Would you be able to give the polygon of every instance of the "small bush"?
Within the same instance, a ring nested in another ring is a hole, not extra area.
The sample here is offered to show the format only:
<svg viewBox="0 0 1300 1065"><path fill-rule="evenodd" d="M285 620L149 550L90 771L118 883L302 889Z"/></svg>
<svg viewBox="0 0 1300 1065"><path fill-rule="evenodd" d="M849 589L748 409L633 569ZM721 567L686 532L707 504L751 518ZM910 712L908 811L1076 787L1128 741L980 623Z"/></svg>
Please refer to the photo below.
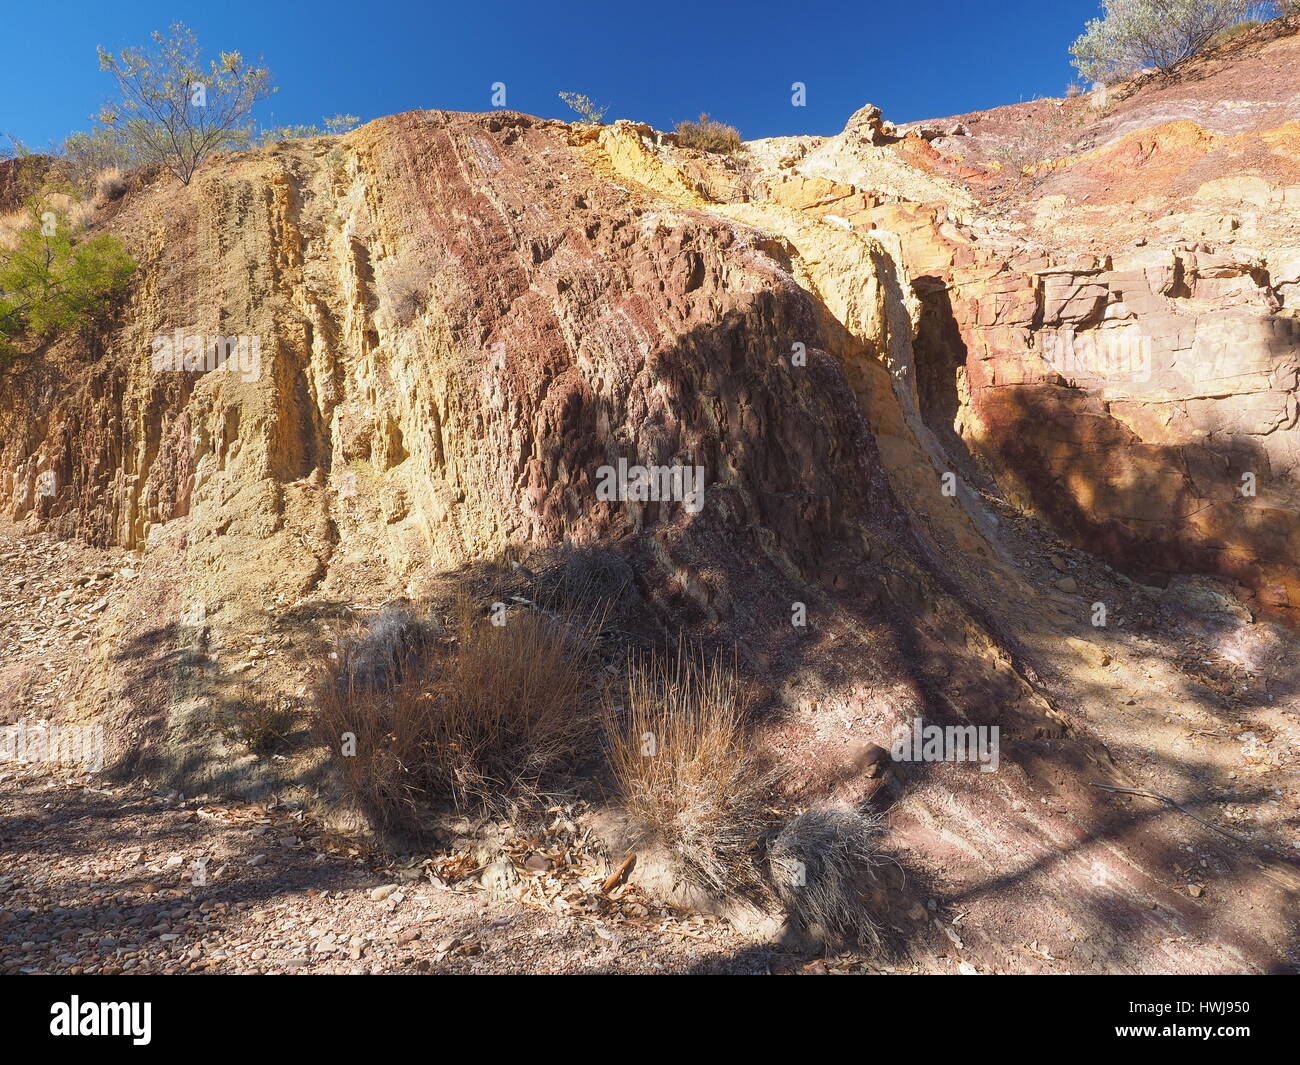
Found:
<svg viewBox="0 0 1300 1065"><path fill-rule="evenodd" d="M591 99L584 94L569 92L559 92L559 97L576 113L586 122L599 124L608 110L608 106L602 107L595 105Z"/></svg>
<svg viewBox="0 0 1300 1065"><path fill-rule="evenodd" d="M1221 33L1247 17L1253 5L1252 0L1102 0L1103 18L1088 21L1085 32L1071 45L1074 65L1086 79L1110 83L1127 77L1148 66L1165 73L1205 51Z"/></svg>
<svg viewBox="0 0 1300 1065"><path fill-rule="evenodd" d="M219 725L226 733L242 742L253 752L266 755L284 746L296 720L296 714L291 704L282 699L267 699L252 695L243 695L224 700L218 707L217 716Z"/></svg>
<svg viewBox="0 0 1300 1065"><path fill-rule="evenodd" d="M740 150L742 146L741 134L735 127L710 119L707 113L701 113L697 122L687 121L679 122L675 129L678 144L684 147L719 153L732 153Z"/></svg>
<svg viewBox="0 0 1300 1065"><path fill-rule="evenodd" d="M61 331L88 324L103 314L123 291L136 265L119 240L108 233L86 238L78 234L67 209L45 210L47 204L37 203L29 208L27 224L16 232L9 247L0 248L0 369L27 349L41 345Z"/></svg>
<svg viewBox="0 0 1300 1065"><path fill-rule="evenodd" d="M608 757L614 780L631 819L640 831L664 845L692 881L708 891L723 894L749 890L756 880L751 854L762 826L763 777L746 746L743 700L738 676L717 657L709 660L679 651L674 663L657 657L631 659L621 707L613 694L606 699Z"/></svg>
<svg viewBox="0 0 1300 1065"><path fill-rule="evenodd" d="M634 569L620 552L594 546L568 547L560 553L558 560L542 569L532 584L539 603L549 608L590 612L617 611L621 600L636 581Z"/></svg>
<svg viewBox="0 0 1300 1065"><path fill-rule="evenodd" d="M401 260L390 259L379 264L375 289L381 304L396 325L407 325L421 312L426 300L426 279L419 269L412 264Z"/></svg>
<svg viewBox="0 0 1300 1065"><path fill-rule="evenodd" d="M1084 124L1084 117L1064 106L1048 106L1045 112L1026 114L1012 132L990 151L991 158L1001 166L1009 169L1017 176L1045 162L1062 157L1072 150L1071 139Z"/></svg>
<svg viewBox="0 0 1300 1065"><path fill-rule="evenodd" d="M56 151L56 170L78 192L93 191L102 195L98 186L103 175L112 172L120 177L123 172L134 168L141 162L130 145L118 131L97 126L86 132L76 132L69 136ZM127 190L123 181L119 195ZM105 196L107 200L117 196Z"/></svg>
<svg viewBox="0 0 1300 1065"><path fill-rule="evenodd" d="M407 664L423 662L432 650L436 634L436 629L407 606L386 606L349 647L351 681L360 688L380 692L401 684Z"/></svg>
<svg viewBox="0 0 1300 1065"><path fill-rule="evenodd" d="M129 188L129 182L120 168L113 167L100 171L95 177L93 183L93 191L96 198L106 202L110 202L121 198Z"/></svg>
<svg viewBox="0 0 1300 1065"><path fill-rule="evenodd" d="M863 903L863 877L883 860L876 846L881 827L877 817L844 805L809 810L785 824L768 849L768 864L773 886L790 915L811 935L829 945L845 944L872 947L879 946L879 930Z"/></svg>
<svg viewBox="0 0 1300 1065"><path fill-rule="evenodd" d="M571 758L592 725L587 707L594 640L589 628L528 611L511 614L500 627L479 615L466 600L457 605L454 631L440 639L419 619L396 615L340 643L317 684L317 730L328 747L337 752L347 733L355 737L355 753L338 759L351 797L381 826L419 833L429 807L441 803L492 813L510 813L518 803L533 803Z"/></svg>

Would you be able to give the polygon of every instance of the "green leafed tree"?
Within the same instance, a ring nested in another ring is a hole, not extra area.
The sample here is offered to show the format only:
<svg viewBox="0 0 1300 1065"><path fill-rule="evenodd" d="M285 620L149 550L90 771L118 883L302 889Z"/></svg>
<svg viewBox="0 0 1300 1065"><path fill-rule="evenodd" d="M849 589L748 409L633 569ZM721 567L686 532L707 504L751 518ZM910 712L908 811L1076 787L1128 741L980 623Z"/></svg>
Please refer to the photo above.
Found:
<svg viewBox="0 0 1300 1065"><path fill-rule="evenodd" d="M73 232L65 212L44 209L33 205L31 222L17 232L10 247L0 248L0 371L16 357L29 352L59 333L91 322L107 311L124 290L136 264L118 239L108 233L85 237Z"/></svg>
<svg viewBox="0 0 1300 1065"><path fill-rule="evenodd" d="M205 65L195 33L178 21L171 26L167 36L155 31L151 48L127 48L116 54L99 48L100 67L113 75L120 91L120 99L101 110L100 121L105 128L116 132L142 162L162 165L187 185L202 162L215 152L246 147L254 134L252 112L255 105L275 92L268 69L246 64L239 52L225 52Z"/></svg>
<svg viewBox="0 0 1300 1065"><path fill-rule="evenodd" d="M1247 17L1253 6L1252 0L1102 0L1103 18L1088 21L1085 32L1070 47L1074 65L1087 79L1108 83L1125 78L1144 68L1151 67L1166 73L1200 53L1224 30Z"/></svg>

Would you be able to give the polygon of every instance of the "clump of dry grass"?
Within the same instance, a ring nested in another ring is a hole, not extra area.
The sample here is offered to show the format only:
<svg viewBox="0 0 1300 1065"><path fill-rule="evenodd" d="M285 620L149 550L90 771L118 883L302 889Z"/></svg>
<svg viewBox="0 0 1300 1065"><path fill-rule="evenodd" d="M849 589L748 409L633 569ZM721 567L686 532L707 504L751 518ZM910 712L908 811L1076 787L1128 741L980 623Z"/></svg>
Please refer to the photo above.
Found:
<svg viewBox="0 0 1300 1065"><path fill-rule="evenodd" d="M588 703L595 627L582 621L568 622L530 611L511 613L499 627L464 600L457 604L453 628L440 637L411 613L393 617L339 642L317 685L317 731L338 758L349 795L382 828L418 832L430 807L442 803L494 813L512 813L517 803L535 801L548 777L566 764L592 726Z"/></svg>
<svg viewBox="0 0 1300 1065"><path fill-rule="evenodd" d="M882 824L876 815L847 806L827 806L806 811L784 825L768 848L768 865L773 887L787 911L810 935L830 945L847 945L877 948L880 943L880 930L863 903L864 877L885 860L877 847Z"/></svg>
<svg viewBox="0 0 1300 1065"><path fill-rule="evenodd" d="M740 133L735 127L710 119L707 113L701 113L697 121L681 121L674 127L679 146L719 153L732 153L740 150L742 143Z"/></svg>
<svg viewBox="0 0 1300 1065"><path fill-rule="evenodd" d="M612 612L616 613L621 600L625 598L635 581L635 572L625 557L616 551L596 546L566 547L559 552L555 560L538 573L533 582L533 589L539 603L550 609Z"/></svg>
<svg viewBox="0 0 1300 1065"><path fill-rule="evenodd" d="M92 191L96 199L105 202L117 200L129 190L129 181L123 171L117 167L109 167L98 172L93 179Z"/></svg>
<svg viewBox="0 0 1300 1065"><path fill-rule="evenodd" d="M21 232L32 224L33 216L31 210L17 210L4 215L0 216L0 248L11 250L17 246L19 236Z"/></svg>
<svg viewBox="0 0 1300 1065"><path fill-rule="evenodd" d="M606 699L608 762L626 808L638 828L664 845L699 888L722 894L750 891L758 882L751 855L762 826L763 776L747 747L742 690L738 675L717 656L710 659L680 651L674 660L654 657L631 659L621 707L615 695Z"/></svg>
<svg viewBox="0 0 1300 1065"><path fill-rule="evenodd" d="M96 212L95 206L90 201L79 201L71 206L67 212L67 221L69 228L75 231L81 230L88 226L94 219Z"/></svg>
<svg viewBox="0 0 1300 1065"><path fill-rule="evenodd" d="M440 712L436 716L430 767L441 784L459 803L491 806L496 796L535 792L542 780L569 758L594 723L586 705L595 648L595 623L585 619L567 622L527 610L508 616L504 626L473 618L469 610L462 608L456 647L441 666L438 689Z"/></svg>
<svg viewBox="0 0 1300 1065"><path fill-rule="evenodd" d="M427 277L413 262L397 259L389 259L379 264L375 288L381 306L394 324L405 325L412 321L424 308L427 298Z"/></svg>
<svg viewBox="0 0 1300 1065"><path fill-rule="evenodd" d="M217 709L218 722L223 731L242 742L253 752L264 755L284 746L298 718L292 704L281 698L264 698L251 693L245 693L222 700Z"/></svg>

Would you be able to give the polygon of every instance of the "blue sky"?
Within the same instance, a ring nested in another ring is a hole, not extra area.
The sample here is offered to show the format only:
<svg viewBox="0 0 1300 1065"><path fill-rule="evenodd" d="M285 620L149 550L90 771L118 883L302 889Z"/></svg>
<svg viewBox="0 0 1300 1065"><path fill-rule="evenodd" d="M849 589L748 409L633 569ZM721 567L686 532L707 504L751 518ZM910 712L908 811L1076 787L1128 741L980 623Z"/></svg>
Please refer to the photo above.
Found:
<svg viewBox="0 0 1300 1065"><path fill-rule="evenodd" d="M6 0L0 44L0 128L39 148L82 127L113 90L109 77L98 71L94 48L146 43L150 31L179 18L191 26L210 55L225 47L265 60L281 90L258 115L266 124L317 123L322 115L346 112L368 119L412 108L488 111L493 82L505 82L509 108L550 117L573 117L556 92L577 90L610 107L607 118L634 118L664 129L703 110L738 127L746 138L797 133L834 134L861 104L875 102L895 122L935 117L1063 92L1073 76L1066 49L1098 7L1096 0L935 0L916 2L753 0L749 3L666 0L660 3L437 0L208 0L196 3L143 0L43 3ZM807 85L807 106L791 106L791 83Z"/></svg>

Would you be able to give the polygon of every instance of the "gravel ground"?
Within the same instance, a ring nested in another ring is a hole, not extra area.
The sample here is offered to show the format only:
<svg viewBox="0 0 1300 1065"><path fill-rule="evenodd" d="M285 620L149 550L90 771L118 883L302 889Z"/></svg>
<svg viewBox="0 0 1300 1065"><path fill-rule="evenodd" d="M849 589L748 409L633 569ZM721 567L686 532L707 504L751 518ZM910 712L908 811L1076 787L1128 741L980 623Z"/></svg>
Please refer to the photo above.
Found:
<svg viewBox="0 0 1300 1065"><path fill-rule="evenodd" d="M403 868L378 866L322 831L298 810L196 800L139 789L110 788L36 764L5 763L0 781L0 973L232 973L740 973L824 972L827 963L783 957L739 938L726 924L657 911L626 896L590 911L563 914L487 892L473 877L451 886L411 861ZM513 895L534 898L544 877L522 868ZM629 907L643 919L623 917Z"/></svg>

